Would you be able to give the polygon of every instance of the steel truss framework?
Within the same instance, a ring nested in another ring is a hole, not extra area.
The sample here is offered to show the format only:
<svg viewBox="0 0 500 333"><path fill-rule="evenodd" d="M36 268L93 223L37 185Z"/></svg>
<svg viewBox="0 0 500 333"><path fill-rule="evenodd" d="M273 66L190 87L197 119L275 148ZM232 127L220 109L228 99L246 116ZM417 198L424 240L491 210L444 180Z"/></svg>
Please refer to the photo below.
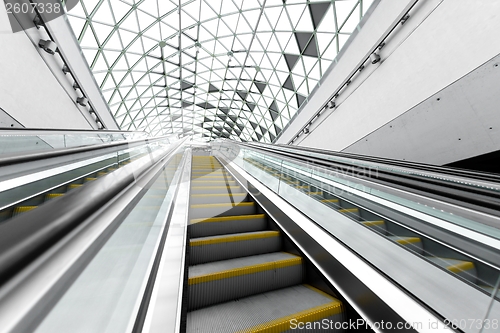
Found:
<svg viewBox="0 0 500 333"><path fill-rule="evenodd" d="M123 130L143 130L154 136L174 134L210 138L226 137L236 140L272 142L307 98L358 24L373 0L293 1L289 0L80 0L77 6L68 13L68 17L90 67L117 122Z"/></svg>

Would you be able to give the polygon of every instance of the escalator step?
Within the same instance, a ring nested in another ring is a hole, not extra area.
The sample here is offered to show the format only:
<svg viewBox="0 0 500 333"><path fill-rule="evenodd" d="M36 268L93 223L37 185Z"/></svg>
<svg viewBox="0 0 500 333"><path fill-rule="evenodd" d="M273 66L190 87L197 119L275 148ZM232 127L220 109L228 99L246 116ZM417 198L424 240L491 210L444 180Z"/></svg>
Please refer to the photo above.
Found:
<svg viewBox="0 0 500 333"><path fill-rule="evenodd" d="M240 186L193 186L190 191L194 194L205 194L230 193L228 192L235 193L241 193L241 189Z"/></svg>
<svg viewBox="0 0 500 333"><path fill-rule="evenodd" d="M205 237L193 238L190 241L190 264L194 265L211 262L235 258L274 252L280 251L281 245L281 239L279 231L256 231L258 232L239 233Z"/></svg>
<svg viewBox="0 0 500 333"><path fill-rule="evenodd" d="M291 286L302 283L304 273L303 258L284 252L276 252L274 253L264 254L197 265L189 267L189 276L188 280L189 290L189 309L191 310L272 290Z"/></svg>
<svg viewBox="0 0 500 333"><path fill-rule="evenodd" d="M423 247L422 243L421 238L417 237L408 237L392 236L388 236L388 238L407 248L420 254L423 254Z"/></svg>
<svg viewBox="0 0 500 333"><path fill-rule="evenodd" d="M84 179L84 182L87 182L97 180L97 178L95 177L88 177Z"/></svg>
<svg viewBox="0 0 500 333"><path fill-rule="evenodd" d="M46 194L45 197L45 201L47 201L51 199L59 197L65 195L62 193L52 193L50 194Z"/></svg>
<svg viewBox="0 0 500 333"><path fill-rule="evenodd" d="M190 231L191 237L203 237L215 235L230 234L235 233L256 231L265 230L267 226L266 218L264 214L256 214L254 215L246 215L230 216L209 218L193 219L190 220Z"/></svg>
<svg viewBox="0 0 500 333"><path fill-rule="evenodd" d="M425 257L430 261L446 269L471 282L475 284L477 279L477 271L475 266L473 262L447 258L437 257Z"/></svg>
<svg viewBox="0 0 500 333"><path fill-rule="evenodd" d="M20 214L34 209L38 207L39 206L17 206L19 207L15 207L13 211L12 216L15 216Z"/></svg>
<svg viewBox="0 0 500 333"><path fill-rule="evenodd" d="M70 184L68 187L68 189L73 189L78 188L84 185L80 184Z"/></svg>
<svg viewBox="0 0 500 333"><path fill-rule="evenodd" d="M232 203L230 202L238 203L244 201L247 197L247 193L236 193L232 194L224 193L219 194L195 194L191 195L190 204L202 204L225 203Z"/></svg>
<svg viewBox="0 0 500 333"><path fill-rule="evenodd" d="M377 220L379 221L366 221L360 222L367 227L374 229L380 232L384 233L386 232L386 228L385 221L381 220Z"/></svg>
<svg viewBox="0 0 500 333"><path fill-rule="evenodd" d="M109 174L107 172L101 171L102 172L98 172L97 175L99 177Z"/></svg>
<svg viewBox="0 0 500 333"><path fill-rule="evenodd" d="M339 203L339 200L337 199L324 199L322 200L321 201L321 202L326 203Z"/></svg>
<svg viewBox="0 0 500 333"><path fill-rule="evenodd" d="M299 322L305 323L320 322L325 319L334 323L344 321L344 311L342 303L333 297L307 285L299 285L269 292L205 308L187 313L187 333L199 332L293 332ZM334 324L325 329L317 331L332 332L337 332Z"/></svg>
<svg viewBox="0 0 500 333"><path fill-rule="evenodd" d="M204 175L195 177L194 179L199 180L224 180L228 177L225 177L221 175L212 175L208 174L210 175Z"/></svg>
<svg viewBox="0 0 500 333"><path fill-rule="evenodd" d="M237 185L236 181L232 180L227 180L229 181L223 180L193 180L192 182L193 186L235 186Z"/></svg>
<svg viewBox="0 0 500 333"><path fill-rule="evenodd" d="M241 202L236 204L230 203L204 204L196 204L190 206L190 216L194 219L199 218L221 216L251 215L256 213L256 208L254 202Z"/></svg>

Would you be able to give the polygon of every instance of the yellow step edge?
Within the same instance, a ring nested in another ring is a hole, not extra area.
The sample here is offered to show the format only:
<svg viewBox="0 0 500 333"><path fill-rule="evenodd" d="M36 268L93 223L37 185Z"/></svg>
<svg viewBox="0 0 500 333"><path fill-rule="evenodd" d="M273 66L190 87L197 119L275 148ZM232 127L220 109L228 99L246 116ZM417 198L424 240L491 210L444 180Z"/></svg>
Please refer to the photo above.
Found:
<svg viewBox="0 0 500 333"><path fill-rule="evenodd" d="M300 257L293 258L266 263L243 267L204 275L190 278L188 280L188 284L191 285L203 283L218 280L256 273L269 270L274 270L278 269L302 264L302 258Z"/></svg>
<svg viewBox="0 0 500 333"><path fill-rule="evenodd" d="M225 179L228 177L221 175L214 175L206 174L208 175L204 175L193 178L196 179L203 179L207 178L214 179Z"/></svg>
<svg viewBox="0 0 500 333"><path fill-rule="evenodd" d="M360 210L357 208L351 208L347 209L342 209L338 210L338 212L343 213L356 213Z"/></svg>
<svg viewBox="0 0 500 333"><path fill-rule="evenodd" d="M223 174L229 174L225 171L215 170L211 172L209 171L192 171L192 174L212 174L216 173Z"/></svg>
<svg viewBox="0 0 500 333"><path fill-rule="evenodd" d="M15 215L29 211L34 209L38 207L39 206L19 206L14 208L13 215Z"/></svg>
<svg viewBox="0 0 500 333"><path fill-rule="evenodd" d="M299 325L299 323L303 324L322 320L324 319L344 312L342 304L339 300L334 301L318 306L280 318L264 323L237 332L240 333L277 333L292 330L292 319L294 324Z"/></svg>
<svg viewBox="0 0 500 333"><path fill-rule="evenodd" d="M319 201L323 202L337 203L340 201L337 199L324 199Z"/></svg>
<svg viewBox="0 0 500 333"><path fill-rule="evenodd" d="M239 189L241 187L237 186L192 186L192 189L200 190L203 189L231 189L231 190L235 189Z"/></svg>
<svg viewBox="0 0 500 333"><path fill-rule="evenodd" d="M192 219L190 220L190 224L203 223L220 222L224 222L236 220L243 220L256 219L265 218L265 214L255 214L251 215L244 215L230 216L218 217L204 218Z"/></svg>
<svg viewBox="0 0 500 333"><path fill-rule="evenodd" d="M470 270L475 268L474 263L465 261L454 265L447 266L446 268L450 271L454 273L461 273L459 272Z"/></svg>
<svg viewBox="0 0 500 333"><path fill-rule="evenodd" d="M192 166L192 170L200 170L200 169L202 170L207 169L218 170L222 168L222 166Z"/></svg>
<svg viewBox="0 0 500 333"><path fill-rule="evenodd" d="M196 174L192 173L192 178L195 179L213 178L220 179L225 179L229 177L229 175L215 174L211 173L203 174Z"/></svg>
<svg viewBox="0 0 500 333"><path fill-rule="evenodd" d="M245 241L250 240L268 238L277 237L281 236L279 231L266 231L268 232L263 232L255 234L239 234L230 236L213 238L207 238L200 240L190 240L190 246L200 246L216 244L234 242Z"/></svg>
<svg viewBox="0 0 500 333"><path fill-rule="evenodd" d="M89 181L93 181L98 179L95 177L88 177L84 179L85 182Z"/></svg>
<svg viewBox="0 0 500 333"><path fill-rule="evenodd" d="M324 193L321 191L318 191L314 192L307 192L308 195L321 195Z"/></svg>
<svg viewBox="0 0 500 333"><path fill-rule="evenodd" d="M45 198L48 199L50 199L62 196L65 194L62 193L54 193L50 194L46 194Z"/></svg>
<svg viewBox="0 0 500 333"><path fill-rule="evenodd" d="M190 196L195 198L212 197L219 197L236 196L242 196L242 197L247 195L247 193L221 193L223 194L218 193L216 194L193 194Z"/></svg>
<svg viewBox="0 0 500 333"><path fill-rule="evenodd" d="M394 240L399 244L404 245L410 244L417 243L421 242L421 239L417 237L407 237L409 238L399 239Z"/></svg>
<svg viewBox="0 0 500 333"><path fill-rule="evenodd" d="M208 183L212 184L213 183L220 183L224 180L193 180L192 183L197 183L195 184L204 183ZM234 183L237 181L233 180L228 180L228 182L232 182Z"/></svg>
<svg viewBox="0 0 500 333"><path fill-rule="evenodd" d="M382 220L378 220L380 221L366 221L361 223L366 226L370 226L383 225L385 222Z"/></svg>
<svg viewBox="0 0 500 333"><path fill-rule="evenodd" d="M97 175L99 176L103 176L107 174L107 172L98 172Z"/></svg>
<svg viewBox="0 0 500 333"><path fill-rule="evenodd" d="M71 189L78 188L84 185L82 184L70 184L69 187Z"/></svg>
<svg viewBox="0 0 500 333"><path fill-rule="evenodd" d="M229 207L244 207L253 206L256 204L253 202L243 202L235 204L231 203L227 203L207 204L199 204L191 205L190 207L193 209L197 209L202 208L206 209L207 208Z"/></svg>

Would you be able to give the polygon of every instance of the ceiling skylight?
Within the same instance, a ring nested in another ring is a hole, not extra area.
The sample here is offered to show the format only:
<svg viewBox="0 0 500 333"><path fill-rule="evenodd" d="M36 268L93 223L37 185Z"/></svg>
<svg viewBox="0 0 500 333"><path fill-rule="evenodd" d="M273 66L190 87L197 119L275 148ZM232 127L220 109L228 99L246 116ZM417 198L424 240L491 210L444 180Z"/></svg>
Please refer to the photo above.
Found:
<svg viewBox="0 0 500 333"><path fill-rule="evenodd" d="M307 98L357 25L373 0L299 1L287 0L179 0L80 0L77 6L68 13L68 17L90 67L117 122L123 130L142 130L155 136L174 134L213 138L223 137L237 140L272 142Z"/></svg>

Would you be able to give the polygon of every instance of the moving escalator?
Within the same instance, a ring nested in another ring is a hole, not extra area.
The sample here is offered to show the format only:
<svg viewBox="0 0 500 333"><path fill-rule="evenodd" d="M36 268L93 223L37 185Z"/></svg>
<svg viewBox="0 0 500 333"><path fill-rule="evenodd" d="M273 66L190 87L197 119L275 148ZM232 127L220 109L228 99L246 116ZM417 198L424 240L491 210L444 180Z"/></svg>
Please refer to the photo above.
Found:
<svg viewBox="0 0 500 333"><path fill-rule="evenodd" d="M244 160L265 172L273 175L297 190L305 193L316 200L370 229L393 242L424 258L433 264L480 288L488 293L492 293L500 274L497 269L481 260L479 260L429 237L422 233L407 227L385 216L363 206L345 195L335 194L340 192L332 188L324 189L320 186L314 185L290 171L279 170L276 166L266 161L255 158L248 158ZM497 296L500 296L500 291L497 291Z"/></svg>
<svg viewBox="0 0 500 333"><path fill-rule="evenodd" d="M341 322L345 320L343 303L333 296L307 283L308 279L305 259L300 254L287 252L284 245L284 236L280 231L237 182L215 157L199 155L193 157L189 233L189 260L187 332L252 332L271 331L281 332L300 322L318 322L324 319L335 322Z"/></svg>

